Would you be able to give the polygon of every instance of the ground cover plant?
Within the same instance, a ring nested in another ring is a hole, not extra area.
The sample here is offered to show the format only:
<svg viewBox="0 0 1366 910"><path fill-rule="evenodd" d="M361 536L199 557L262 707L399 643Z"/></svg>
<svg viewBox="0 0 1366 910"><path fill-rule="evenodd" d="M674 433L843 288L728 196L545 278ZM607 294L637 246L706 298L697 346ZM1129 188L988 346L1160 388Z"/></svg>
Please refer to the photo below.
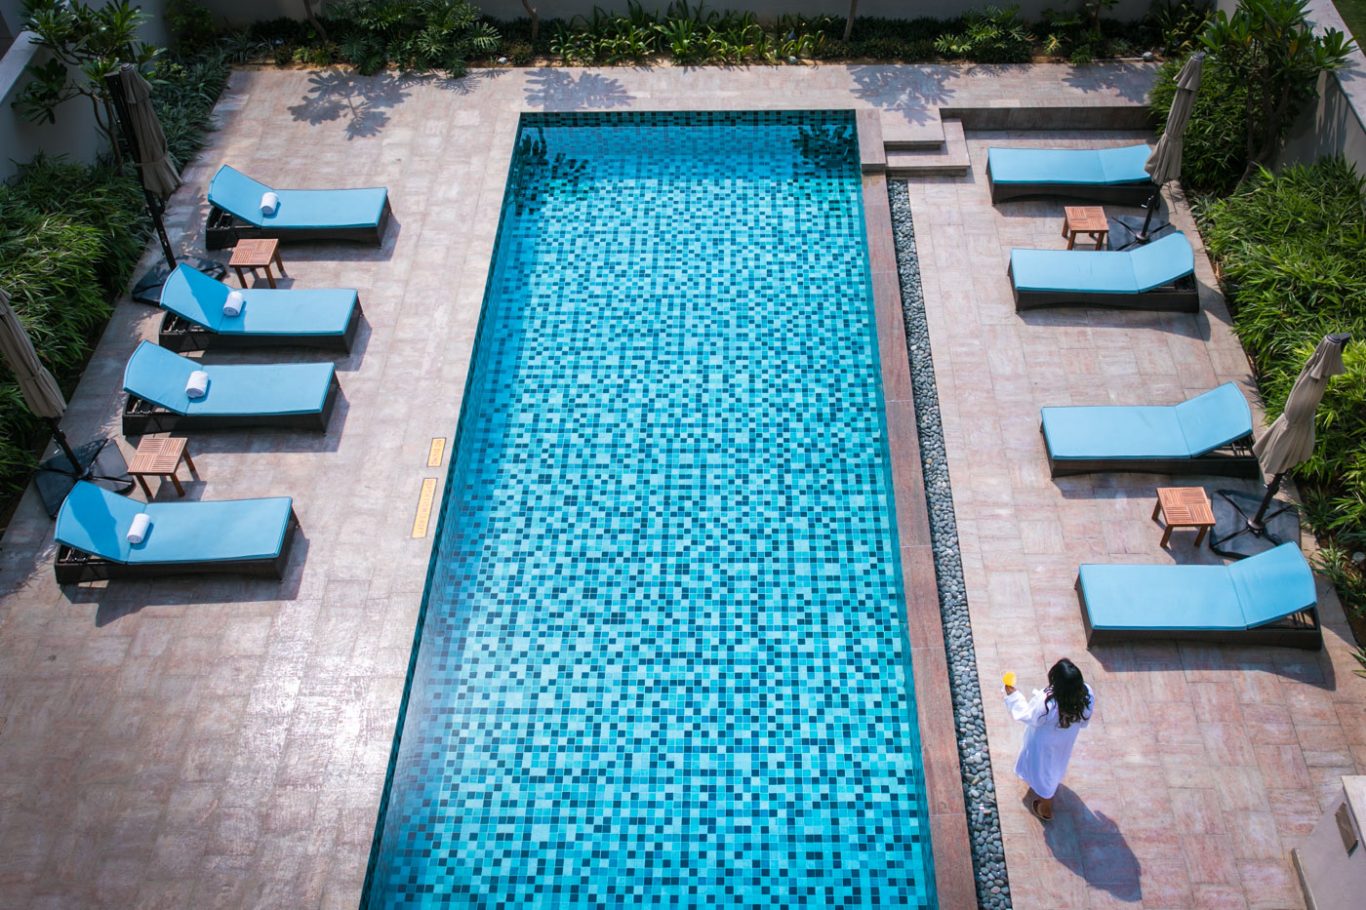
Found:
<svg viewBox="0 0 1366 910"><path fill-rule="evenodd" d="M148 235L143 196L132 172L109 157L91 166L42 157L22 168L17 176L0 187L0 279L43 360L68 394L72 391L112 311L111 301L124 291ZM203 145L213 106L226 83L229 67L222 51L213 48L194 55L160 55L151 70L154 102L174 156L182 163L189 162ZM0 364L0 503L15 497L24 488L46 436L46 426L29 413L9 372Z"/></svg>
<svg viewBox="0 0 1366 910"><path fill-rule="evenodd" d="M1366 200L1366 181L1341 159L1326 159L1311 166L1290 166L1277 175L1261 168L1232 195L1200 206L1202 236L1219 264L1238 335L1253 364L1270 419L1279 414L1299 370L1323 335L1344 330L1354 336L1344 355L1347 374L1331 381L1319 412L1314 456L1294 472L1304 497L1306 521L1321 540L1320 564L1327 578L1334 583L1350 613L1366 619L1366 565L1356 557L1366 550Z"/></svg>

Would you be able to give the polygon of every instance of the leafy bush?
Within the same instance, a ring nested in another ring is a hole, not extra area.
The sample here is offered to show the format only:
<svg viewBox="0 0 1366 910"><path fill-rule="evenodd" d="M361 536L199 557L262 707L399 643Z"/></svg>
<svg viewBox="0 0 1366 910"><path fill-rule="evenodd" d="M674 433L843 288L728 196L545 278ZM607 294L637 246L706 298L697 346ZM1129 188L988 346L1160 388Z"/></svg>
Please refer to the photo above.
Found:
<svg viewBox="0 0 1366 910"><path fill-rule="evenodd" d="M1248 87L1214 56L1205 59L1201 85L1185 135L1182 165L1182 184L1197 193L1225 194L1232 190L1247 167L1247 154L1243 134L1244 113ZM1174 79L1185 62L1183 58L1166 61L1160 69L1150 97L1150 106L1162 133L1176 90Z"/></svg>
<svg viewBox="0 0 1366 910"><path fill-rule="evenodd" d="M215 45L219 37L219 28L210 11L195 0L167 0L164 17L166 25L173 39L173 47L177 52L191 54L204 52Z"/></svg>
<svg viewBox="0 0 1366 910"><path fill-rule="evenodd" d="M1018 16L1018 7L987 7L984 12L967 14L963 19L962 31L946 33L936 41L936 47L945 57L970 59L982 63L1016 63L1029 62L1034 39L1027 26Z"/></svg>
<svg viewBox="0 0 1366 910"><path fill-rule="evenodd" d="M153 76L152 99L173 157L182 164L188 163L203 146L212 123L212 110L227 83L230 71L227 55L222 49L213 48L197 56L167 58L160 61Z"/></svg>
<svg viewBox="0 0 1366 910"><path fill-rule="evenodd" d="M389 65L420 71L443 71L455 78L463 75L471 55L492 53L498 46L499 36L495 28L482 19L478 9L465 0L346 0L330 12L329 31L335 30L341 56L364 74L374 73Z"/></svg>
<svg viewBox="0 0 1366 910"><path fill-rule="evenodd" d="M1366 343L1366 182L1342 159L1326 159L1313 165L1288 167L1278 177L1261 168L1236 194L1202 208L1202 232L1209 249L1220 263L1238 335L1254 364L1270 418L1278 415L1301 367L1324 334L1346 330L1356 339L1344 352L1347 373L1330 382L1318 415L1318 434L1313 457L1294 471L1306 494L1306 519L1317 533L1336 542L1323 552L1345 603L1366 609L1366 580L1349 555L1366 547Z"/></svg>
<svg viewBox="0 0 1366 910"><path fill-rule="evenodd" d="M1207 28L1213 17L1213 4L1209 2L1187 2L1183 0L1162 0L1153 4L1145 21L1150 30L1156 33L1156 49L1166 56L1185 56L1199 47L1199 37Z"/></svg>

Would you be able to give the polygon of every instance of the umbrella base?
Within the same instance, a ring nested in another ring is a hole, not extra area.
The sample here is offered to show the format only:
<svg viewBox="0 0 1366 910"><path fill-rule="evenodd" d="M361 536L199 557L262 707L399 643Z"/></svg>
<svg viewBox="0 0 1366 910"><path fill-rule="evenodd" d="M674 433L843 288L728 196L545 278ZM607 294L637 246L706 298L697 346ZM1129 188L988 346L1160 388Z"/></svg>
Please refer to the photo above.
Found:
<svg viewBox="0 0 1366 910"><path fill-rule="evenodd" d="M1300 537L1300 518L1295 506L1275 499L1267 511L1261 529L1254 529L1249 522L1260 506L1263 496L1228 490L1218 490L1211 501L1216 522L1210 537L1210 547L1213 552L1226 558L1241 559L1260 554L1288 541L1298 544Z"/></svg>
<svg viewBox="0 0 1366 910"><path fill-rule="evenodd" d="M171 272L164 265L155 267L142 276L133 287L131 294L133 300L155 306L159 305L163 287ZM219 280L226 275L226 268L221 262L201 257L188 257L182 261L188 265Z"/></svg>
<svg viewBox="0 0 1366 910"><path fill-rule="evenodd" d="M132 489L133 483L127 472L127 464L117 445L109 445L109 438L98 438L74 449L79 464L74 467L64 453L59 452L41 463L35 476L35 485L49 517L55 517L65 499L78 480L89 480L115 492L124 493Z"/></svg>
<svg viewBox="0 0 1366 910"><path fill-rule="evenodd" d="M1107 218L1109 228L1108 245L1109 250L1124 250L1153 241L1178 230L1169 222L1164 203L1160 205L1150 224L1146 238L1140 238L1145 216L1112 216Z"/></svg>

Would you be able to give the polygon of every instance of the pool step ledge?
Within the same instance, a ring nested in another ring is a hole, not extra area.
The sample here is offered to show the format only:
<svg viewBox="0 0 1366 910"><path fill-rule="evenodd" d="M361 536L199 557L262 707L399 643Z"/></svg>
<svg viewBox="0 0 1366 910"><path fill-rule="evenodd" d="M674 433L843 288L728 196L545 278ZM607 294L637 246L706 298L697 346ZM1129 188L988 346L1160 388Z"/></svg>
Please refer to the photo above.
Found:
<svg viewBox="0 0 1366 910"><path fill-rule="evenodd" d="M938 145L912 148L886 146L886 172L889 177L939 176L963 176L970 171L971 165L962 122L954 119L943 119L942 124L943 139Z"/></svg>

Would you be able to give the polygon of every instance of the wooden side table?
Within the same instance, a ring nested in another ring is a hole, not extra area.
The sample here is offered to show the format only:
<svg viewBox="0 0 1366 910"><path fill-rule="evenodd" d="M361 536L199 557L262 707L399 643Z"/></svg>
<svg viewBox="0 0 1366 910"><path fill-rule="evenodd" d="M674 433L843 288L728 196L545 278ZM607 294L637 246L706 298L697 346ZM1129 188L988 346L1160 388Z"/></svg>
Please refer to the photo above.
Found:
<svg viewBox="0 0 1366 910"><path fill-rule="evenodd" d="M1108 237L1108 222L1103 207L1092 206L1065 207L1062 234L1067 240L1067 249L1074 249L1078 236L1084 234L1092 240L1098 250L1103 248Z"/></svg>
<svg viewBox="0 0 1366 910"><path fill-rule="evenodd" d="M1156 522L1162 515L1166 525L1160 544L1164 549L1168 544L1173 530L1180 528L1198 529L1194 545L1199 546L1207 533L1215 524L1211 503L1203 487L1159 487L1157 491L1157 500L1151 517Z"/></svg>
<svg viewBox="0 0 1366 910"><path fill-rule="evenodd" d="M152 476L169 479L180 497L186 494L177 474L178 466L183 460L193 477L198 478L197 470L188 451L186 439L167 436L147 436L142 437L127 472L137 480L150 502L153 495L145 477Z"/></svg>
<svg viewBox="0 0 1366 910"><path fill-rule="evenodd" d="M240 285L244 288L247 286L243 270L250 269L254 277L257 269L264 268L269 287L276 288L276 283L272 270L272 263L279 267L281 276L287 275L279 252L279 240L269 239L246 239L238 241L232 252L229 264L235 271Z"/></svg>

